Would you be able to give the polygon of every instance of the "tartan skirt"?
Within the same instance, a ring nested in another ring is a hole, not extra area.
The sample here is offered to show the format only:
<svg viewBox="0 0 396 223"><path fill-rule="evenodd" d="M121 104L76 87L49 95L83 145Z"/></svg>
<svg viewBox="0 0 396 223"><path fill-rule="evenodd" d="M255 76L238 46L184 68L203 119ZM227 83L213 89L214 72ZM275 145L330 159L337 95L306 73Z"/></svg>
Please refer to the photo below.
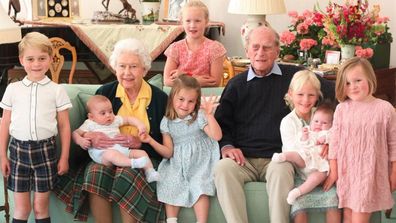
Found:
<svg viewBox="0 0 396 223"><path fill-rule="evenodd" d="M70 173L62 176L54 191L57 195L67 206L66 211L73 213L75 220L86 221L88 213L89 205L88 197L90 193L96 194L108 200L127 212L139 222L157 223L161 222L165 222L165 212L163 203L159 202L157 199L155 182L149 184L146 180L143 169L134 169L127 167L123 168L119 167L108 167L91 161L87 166L83 165L79 170L69 171Z"/></svg>

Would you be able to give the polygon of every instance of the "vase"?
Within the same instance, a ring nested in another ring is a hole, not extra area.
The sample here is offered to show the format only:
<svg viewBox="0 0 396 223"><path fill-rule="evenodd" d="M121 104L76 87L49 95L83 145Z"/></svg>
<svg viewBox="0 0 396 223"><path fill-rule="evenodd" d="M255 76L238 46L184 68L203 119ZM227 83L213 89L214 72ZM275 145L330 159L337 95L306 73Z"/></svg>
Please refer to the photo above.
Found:
<svg viewBox="0 0 396 223"><path fill-rule="evenodd" d="M143 0L142 5L143 9L142 10L142 18L143 24L150 24L155 22L158 21L159 18L160 2L144 2Z"/></svg>
<svg viewBox="0 0 396 223"><path fill-rule="evenodd" d="M353 57L354 57L355 53L355 46L353 45L347 44L342 46L341 47L341 62L342 62Z"/></svg>
<svg viewBox="0 0 396 223"><path fill-rule="evenodd" d="M378 44L374 45L373 49L374 53L372 58L370 58L370 61L374 69L389 68L390 60L390 43L386 43L382 44Z"/></svg>

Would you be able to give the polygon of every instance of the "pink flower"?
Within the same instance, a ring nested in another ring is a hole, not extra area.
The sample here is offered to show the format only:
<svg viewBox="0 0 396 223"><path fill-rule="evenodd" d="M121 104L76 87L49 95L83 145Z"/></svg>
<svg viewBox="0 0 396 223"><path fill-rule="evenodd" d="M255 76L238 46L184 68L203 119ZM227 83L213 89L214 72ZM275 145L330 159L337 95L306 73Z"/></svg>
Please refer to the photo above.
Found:
<svg viewBox="0 0 396 223"><path fill-rule="evenodd" d="M309 18L313 16L311 15L313 15L311 11L307 10L305 10L303 11L303 15L305 18Z"/></svg>
<svg viewBox="0 0 396 223"><path fill-rule="evenodd" d="M335 40L332 39L328 37L324 37L322 40L322 44L325 45L331 46L335 46L337 45L335 41Z"/></svg>
<svg viewBox="0 0 396 223"><path fill-rule="evenodd" d="M300 49L304 51L309 51L307 50L311 49L312 46L317 45L317 41L312 39L302 39L300 42Z"/></svg>
<svg viewBox="0 0 396 223"><path fill-rule="evenodd" d="M295 41L296 37L293 32L287 31L285 31L281 33L280 38L280 42L286 45L290 45L291 44Z"/></svg>
<svg viewBox="0 0 396 223"><path fill-rule="evenodd" d="M308 28L309 28L307 24L303 23L301 23L297 25L297 32L300 34L307 34L308 32Z"/></svg>
<svg viewBox="0 0 396 223"><path fill-rule="evenodd" d="M297 18L298 16L298 12L296 11L289 11L288 14L289 17L293 18Z"/></svg>
<svg viewBox="0 0 396 223"><path fill-rule="evenodd" d="M355 48L355 52L356 56L363 58L366 58L367 59L372 57L374 53L373 50L374 49L368 48L363 48L360 46L356 46Z"/></svg>

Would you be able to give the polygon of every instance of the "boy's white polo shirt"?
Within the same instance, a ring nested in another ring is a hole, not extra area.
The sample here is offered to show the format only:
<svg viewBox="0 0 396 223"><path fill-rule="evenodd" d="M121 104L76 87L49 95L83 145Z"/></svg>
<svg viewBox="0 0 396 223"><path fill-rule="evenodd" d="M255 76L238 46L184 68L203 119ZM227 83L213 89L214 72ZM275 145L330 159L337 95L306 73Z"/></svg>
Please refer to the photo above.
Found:
<svg viewBox="0 0 396 223"><path fill-rule="evenodd" d="M40 140L49 138L58 134L57 123L57 112L73 107L69 98L63 87L53 82L46 76L45 78L37 82L32 82L25 77L22 81L15 82L8 85L5 92L2 100L0 103L0 107L6 110L11 110L11 121L9 131L10 135L19 140Z"/></svg>

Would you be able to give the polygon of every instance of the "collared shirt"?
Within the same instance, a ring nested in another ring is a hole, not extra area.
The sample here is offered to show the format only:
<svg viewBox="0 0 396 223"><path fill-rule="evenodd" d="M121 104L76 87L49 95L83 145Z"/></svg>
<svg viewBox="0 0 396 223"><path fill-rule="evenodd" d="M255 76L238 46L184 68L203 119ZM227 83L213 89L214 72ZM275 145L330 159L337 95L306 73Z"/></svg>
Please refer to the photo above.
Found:
<svg viewBox="0 0 396 223"><path fill-rule="evenodd" d="M280 69L279 65L275 62L270 72L267 74L263 76L256 75L256 74L253 69L251 65L250 64L247 77L247 81L249 81L256 77L258 78L262 78L266 76L268 76L272 74L278 75L282 75L281 69ZM234 147L234 146L229 144L222 147L221 150L224 148L228 146L230 146Z"/></svg>
<svg viewBox="0 0 396 223"><path fill-rule="evenodd" d="M280 69L279 65L275 62L270 72L267 74L263 76L260 76L255 73L251 65L250 64L247 77L247 81L249 81L256 77L259 78L263 78L263 77L271 75L271 74L282 75L281 69Z"/></svg>
<svg viewBox="0 0 396 223"><path fill-rule="evenodd" d="M0 107L6 110L11 110L11 121L9 131L10 135L19 140L40 140L49 138L58 134L57 125L57 112L63 111L72 107L69 97L63 87L53 82L47 77L46 77L39 81L35 82L30 81L26 76L23 80L9 84L0 103Z"/></svg>

